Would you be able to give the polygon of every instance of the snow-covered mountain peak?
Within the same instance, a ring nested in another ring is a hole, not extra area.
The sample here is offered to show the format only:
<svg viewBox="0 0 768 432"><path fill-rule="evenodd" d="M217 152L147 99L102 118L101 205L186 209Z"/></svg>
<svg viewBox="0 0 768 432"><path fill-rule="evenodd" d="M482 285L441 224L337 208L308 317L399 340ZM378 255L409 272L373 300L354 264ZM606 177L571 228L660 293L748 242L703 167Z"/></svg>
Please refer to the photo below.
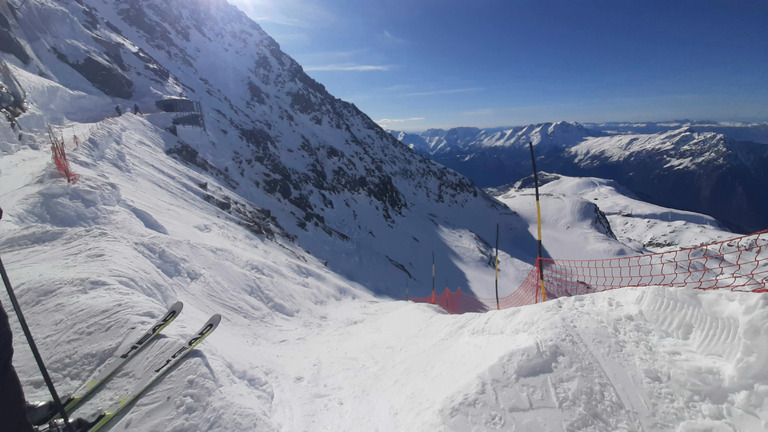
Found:
<svg viewBox="0 0 768 432"><path fill-rule="evenodd" d="M548 124L542 124L542 130L546 128L546 135L553 136L559 139L567 139L573 137L581 137L588 136L590 132L588 130L578 123L562 121Z"/></svg>
<svg viewBox="0 0 768 432"><path fill-rule="evenodd" d="M536 125L529 125L525 127L516 134L511 144L519 146L526 146L530 141L535 148L542 152L551 151L555 149L568 147L579 141L585 137L595 135L595 133L588 130L578 123L561 121L552 123L544 123Z"/></svg>
<svg viewBox="0 0 768 432"><path fill-rule="evenodd" d="M593 165L606 158L614 162L644 158L651 158L664 161L664 167L679 169L694 167L709 163L724 163L723 158L727 150L726 144L732 142L723 135L711 132L697 133L690 127L684 127L679 129L651 134L631 134L614 136L596 137L569 147L566 153L573 156L576 163L588 166Z"/></svg>

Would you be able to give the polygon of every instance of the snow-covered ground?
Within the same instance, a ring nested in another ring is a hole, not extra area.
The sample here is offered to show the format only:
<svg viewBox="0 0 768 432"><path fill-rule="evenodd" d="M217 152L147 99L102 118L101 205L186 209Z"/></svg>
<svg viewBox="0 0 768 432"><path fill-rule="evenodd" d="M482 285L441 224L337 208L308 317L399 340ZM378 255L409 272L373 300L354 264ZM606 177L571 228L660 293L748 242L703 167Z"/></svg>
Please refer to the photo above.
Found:
<svg viewBox="0 0 768 432"><path fill-rule="evenodd" d="M392 431L436 430L753 431L768 428L768 294L709 292L664 288L626 289L484 314L447 315L435 307L372 297L365 289L335 274L292 244L262 240L193 197L204 178L164 154L161 136L141 117L129 115L84 126L91 138L79 148L69 150L73 168L83 179L71 186L56 174L47 148L22 148L0 157L0 201L7 214L0 224L0 246L5 264L45 359L61 392L72 391L111 358L128 334L136 335L177 298L185 303L185 310L171 327L78 413L87 414L117 398L132 384L139 369L150 366L150 356L194 330L212 313L224 314L222 325L180 366L149 391L111 429L136 431L369 430ZM547 249L553 255L591 256L633 251L595 229L588 204L577 202L577 189L607 212L612 222L626 219L643 227L644 220L662 220L659 230L677 233L676 242L704 242L712 233L680 224L673 231L664 217L706 225L710 220L633 202L632 217L617 214L629 202L595 179L548 184L542 198ZM46 399L46 390L14 319L16 365L30 399ZM507 203L531 222L532 197L521 192ZM620 239L637 229L613 228ZM597 182L596 187L579 189L587 182Z"/></svg>
<svg viewBox="0 0 768 432"><path fill-rule="evenodd" d="M692 247L736 237L737 235L727 231L713 218L702 214L662 207L639 200L629 191L610 180L594 178L575 178L561 176L557 180L544 184L540 189L543 243L553 258L566 259L597 259L633 255L646 252L661 252ZM509 190L499 194L498 199L520 214L528 222L531 235L537 235L535 192L532 188ZM615 238L608 236L605 221L607 221ZM598 210L606 217L600 216Z"/></svg>

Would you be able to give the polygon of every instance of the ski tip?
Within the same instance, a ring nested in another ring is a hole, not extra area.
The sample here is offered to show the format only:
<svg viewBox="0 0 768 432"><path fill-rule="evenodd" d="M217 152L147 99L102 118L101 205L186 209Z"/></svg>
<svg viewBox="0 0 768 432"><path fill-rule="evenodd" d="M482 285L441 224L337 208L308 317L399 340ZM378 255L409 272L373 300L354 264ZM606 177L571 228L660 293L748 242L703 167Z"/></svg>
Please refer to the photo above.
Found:
<svg viewBox="0 0 768 432"><path fill-rule="evenodd" d="M188 349L192 349L196 347L200 342L214 331L218 326L222 318L220 314L215 314L206 322L198 333L188 341L187 345Z"/></svg>
<svg viewBox="0 0 768 432"><path fill-rule="evenodd" d="M209 323L213 324L215 329L218 326L221 321L222 317L220 314L215 314L209 319Z"/></svg>
<svg viewBox="0 0 768 432"><path fill-rule="evenodd" d="M173 310L177 312L177 315L183 308L183 302L179 301L176 301L174 304L169 307L169 310Z"/></svg>
<svg viewBox="0 0 768 432"><path fill-rule="evenodd" d="M207 335L214 331L217 328L221 321L222 317L220 314L215 314L209 318L209 319L203 327L201 334Z"/></svg>

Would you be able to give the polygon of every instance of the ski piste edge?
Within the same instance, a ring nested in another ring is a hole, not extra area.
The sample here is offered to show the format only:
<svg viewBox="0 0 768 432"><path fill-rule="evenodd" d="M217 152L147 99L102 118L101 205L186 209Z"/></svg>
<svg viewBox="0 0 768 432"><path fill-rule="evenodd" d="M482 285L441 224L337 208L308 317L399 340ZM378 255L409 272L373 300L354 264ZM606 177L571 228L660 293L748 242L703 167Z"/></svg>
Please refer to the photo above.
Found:
<svg viewBox="0 0 768 432"><path fill-rule="evenodd" d="M134 388L131 392L112 405L109 409L99 414L93 422L88 432L94 432L98 431L118 415L129 405L136 400L156 382L160 378L166 374L192 350L217 328L222 318L220 314L214 314L202 327L202 328L191 337L180 347L177 345L172 350L168 350L169 353L162 363L158 363L155 367L148 369L143 378Z"/></svg>
<svg viewBox="0 0 768 432"><path fill-rule="evenodd" d="M68 415L74 411L82 401L86 399L95 391L115 375L118 370L127 363L153 339L177 318L183 308L183 304L180 300L171 305L165 314L151 326L149 330L141 335L126 351L119 355L113 355L112 359L119 359L119 361L113 361L112 365L104 370L93 379L88 381L74 392L68 399L63 402L64 408Z"/></svg>

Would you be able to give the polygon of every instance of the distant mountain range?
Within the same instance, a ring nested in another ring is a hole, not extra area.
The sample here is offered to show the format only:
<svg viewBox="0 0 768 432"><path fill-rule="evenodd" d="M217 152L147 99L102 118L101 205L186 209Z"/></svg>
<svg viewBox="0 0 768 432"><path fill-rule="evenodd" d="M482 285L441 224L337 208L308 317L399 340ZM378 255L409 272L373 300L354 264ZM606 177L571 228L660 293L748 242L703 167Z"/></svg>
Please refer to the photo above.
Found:
<svg viewBox="0 0 768 432"><path fill-rule="evenodd" d="M531 175L531 164L528 143L533 143L539 170L572 176L595 177L614 180L649 202L663 206L709 214L733 230L740 232L753 232L768 228L768 144L768 124L744 125L676 121L665 123L614 123L585 125L567 122L549 123L508 128L482 129L474 128L434 129L418 134L391 131L395 137L416 151L469 177L482 187L499 187Z"/></svg>
<svg viewBox="0 0 768 432"><path fill-rule="evenodd" d="M737 141L746 141L764 144L768 144L768 123L721 123L713 121L674 120L666 122L658 122L630 123L622 122L596 123L584 123L584 126L590 129L606 132L631 133L639 133L650 134L669 131L679 129L683 127L690 127L699 132L714 132L722 134Z"/></svg>

